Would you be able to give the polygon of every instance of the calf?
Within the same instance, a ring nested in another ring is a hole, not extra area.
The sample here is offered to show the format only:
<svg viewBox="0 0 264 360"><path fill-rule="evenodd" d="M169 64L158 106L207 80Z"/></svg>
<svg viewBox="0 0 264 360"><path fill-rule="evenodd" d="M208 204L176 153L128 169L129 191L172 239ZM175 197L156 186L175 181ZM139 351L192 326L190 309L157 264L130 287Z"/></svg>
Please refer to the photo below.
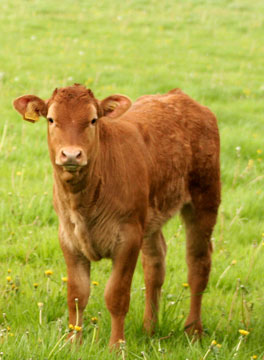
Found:
<svg viewBox="0 0 264 360"><path fill-rule="evenodd" d="M201 300L209 278L212 247L210 239L216 220L220 197L219 138L216 118L209 109L199 104L178 89L171 90L168 94L143 96L132 104L128 97L114 94L99 102L91 91L78 84L73 86L56 89L49 100L45 101L33 95L26 95L14 100L14 107L27 121L36 122L41 115L47 119L49 151L54 173L54 206L59 218L59 240L66 261L68 276L68 302L70 323L81 326L83 313L89 297L90 275L90 262L109 257L113 263L112 273L105 288L105 301L111 316L111 330L110 345L116 344L119 339L124 339L124 320L129 307L131 282L138 256L141 249L146 289L146 303L144 317L144 327L148 333L152 333L156 324L161 290L165 274L166 245L162 231L162 225L179 210L186 225L188 277L191 293L190 312L186 322L186 331L202 333L201 314ZM78 298L79 314L76 315L75 298Z"/></svg>

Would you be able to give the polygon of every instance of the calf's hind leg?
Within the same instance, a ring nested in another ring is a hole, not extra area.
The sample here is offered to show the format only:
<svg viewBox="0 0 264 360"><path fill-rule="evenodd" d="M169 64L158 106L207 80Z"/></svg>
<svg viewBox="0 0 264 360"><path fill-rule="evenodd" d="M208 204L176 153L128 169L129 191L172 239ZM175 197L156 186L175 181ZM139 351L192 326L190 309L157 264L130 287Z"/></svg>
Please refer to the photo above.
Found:
<svg viewBox="0 0 264 360"><path fill-rule="evenodd" d="M191 204L183 206L182 215L186 225L187 247L187 254L186 254L188 269L188 282L190 286L191 296L190 311L184 327L188 333L194 333L195 330L200 334L203 332L201 320L201 306L203 293L207 285L211 266L211 255L212 251L211 236L216 220L217 212L217 208L214 210L195 209Z"/></svg>
<svg viewBox="0 0 264 360"><path fill-rule="evenodd" d="M142 246L142 262L144 273L145 282L146 288L146 302L144 316L144 328L150 335L154 333L155 327L158 317L159 300L160 298L161 288L163 284L165 275L165 265L166 245L165 240L161 231L158 231L149 238L144 238Z"/></svg>

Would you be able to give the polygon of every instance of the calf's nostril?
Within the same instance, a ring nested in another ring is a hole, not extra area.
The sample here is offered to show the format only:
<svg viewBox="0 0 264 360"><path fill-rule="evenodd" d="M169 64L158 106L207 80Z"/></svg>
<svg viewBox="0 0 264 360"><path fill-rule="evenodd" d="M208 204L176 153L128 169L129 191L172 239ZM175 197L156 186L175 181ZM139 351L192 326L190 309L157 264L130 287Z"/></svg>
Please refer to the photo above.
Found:
<svg viewBox="0 0 264 360"><path fill-rule="evenodd" d="M62 149L61 154L63 158L67 158L67 156L63 150Z"/></svg>
<svg viewBox="0 0 264 360"><path fill-rule="evenodd" d="M81 157L81 151L79 151L76 155L76 159L80 159Z"/></svg>

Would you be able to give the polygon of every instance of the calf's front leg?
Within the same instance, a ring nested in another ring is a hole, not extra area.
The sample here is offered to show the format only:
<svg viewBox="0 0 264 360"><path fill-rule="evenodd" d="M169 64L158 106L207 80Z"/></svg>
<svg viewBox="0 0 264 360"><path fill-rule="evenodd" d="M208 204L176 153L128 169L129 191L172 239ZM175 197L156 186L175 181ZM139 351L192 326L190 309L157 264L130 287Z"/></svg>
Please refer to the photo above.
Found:
<svg viewBox="0 0 264 360"><path fill-rule="evenodd" d="M130 291L132 279L138 256L140 248L141 238L141 233L137 226L128 225L123 228L121 239L121 243L113 256L113 268L112 273L107 283L105 291L105 297L106 305L111 315L111 333L109 345L110 347L118 343L119 340L124 340L124 320L129 308L130 298Z"/></svg>
<svg viewBox="0 0 264 360"><path fill-rule="evenodd" d="M70 251L62 245L62 249L67 267L68 280L67 287L67 295L69 314L69 323L75 326L82 326L83 316L83 312L87 304L90 292L90 262L80 254L74 253ZM81 333L79 332L77 337L81 337Z"/></svg>

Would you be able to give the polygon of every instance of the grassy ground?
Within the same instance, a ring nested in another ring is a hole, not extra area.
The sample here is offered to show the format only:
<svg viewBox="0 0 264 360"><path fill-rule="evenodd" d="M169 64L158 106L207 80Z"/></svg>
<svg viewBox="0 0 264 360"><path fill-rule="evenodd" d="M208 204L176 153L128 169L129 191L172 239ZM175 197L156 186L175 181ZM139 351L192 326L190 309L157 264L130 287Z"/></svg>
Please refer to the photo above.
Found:
<svg viewBox="0 0 264 360"><path fill-rule="evenodd" d="M189 291L181 285L186 282L185 248L184 233L179 219L172 220L164 229L169 247L167 262L167 275L162 298L159 329L152 340L143 334L141 326L144 303L144 285L141 265L138 264L133 283L130 309L126 323L126 347L120 357L124 359L243 359L264 358L263 334L264 268L263 182L264 176L263 140L264 50L263 40L264 4L262 0L203 0L158 1L150 0L106 1L66 0L62 3L46 0L13 0L0 3L0 30L1 34L0 63L1 114L0 141L1 206L0 281L0 359L110 359L116 357L107 350L110 327L110 317L103 302L103 289L111 269L110 261L102 261L92 266L92 280L99 283L92 286L92 294L85 315L83 346L77 350L55 344L67 329L66 284L61 280L66 270L57 239L57 220L52 207L52 173L46 145L46 127L43 120L34 125L22 121L10 104L14 98L29 92L47 98L55 87L80 82L92 88L98 98L115 93L124 93L134 99L143 94L169 91L173 87L179 87L215 112L219 120L222 144L222 175L223 193L218 222L214 235L214 256L210 283L204 297L203 318L206 335L202 342L193 342L183 334L183 324L189 307ZM240 337L239 328L250 332L248 336ZM98 330L91 322L92 317L98 317ZM54 272L49 278L44 273L48 268ZM209 347L213 340L222 345ZM42 325L38 318L42 311ZM38 302L45 304L40 310Z"/></svg>

